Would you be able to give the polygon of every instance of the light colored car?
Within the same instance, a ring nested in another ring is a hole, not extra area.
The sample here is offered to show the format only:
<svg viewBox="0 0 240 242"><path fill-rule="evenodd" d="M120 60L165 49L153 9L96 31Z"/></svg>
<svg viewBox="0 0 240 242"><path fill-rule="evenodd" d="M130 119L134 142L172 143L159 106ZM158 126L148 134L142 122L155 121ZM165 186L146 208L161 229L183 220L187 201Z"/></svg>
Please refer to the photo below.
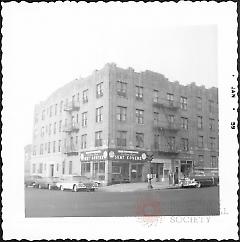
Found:
<svg viewBox="0 0 240 242"><path fill-rule="evenodd" d="M179 180L179 186L183 188L194 187L198 187L198 189L201 185L199 182L194 179L192 179L188 177L184 178Z"/></svg>
<svg viewBox="0 0 240 242"><path fill-rule="evenodd" d="M61 179L58 177L44 177L40 179L39 178L36 182L36 185L35 186L40 189L43 188L50 189L48 190L55 189L57 188L56 183Z"/></svg>
<svg viewBox="0 0 240 242"><path fill-rule="evenodd" d="M97 187L95 183L91 180L85 176L73 175L68 175L60 178L60 179L56 184L57 188L61 190L62 191L66 189L72 190L72 191L76 192L80 190L89 191L94 191Z"/></svg>

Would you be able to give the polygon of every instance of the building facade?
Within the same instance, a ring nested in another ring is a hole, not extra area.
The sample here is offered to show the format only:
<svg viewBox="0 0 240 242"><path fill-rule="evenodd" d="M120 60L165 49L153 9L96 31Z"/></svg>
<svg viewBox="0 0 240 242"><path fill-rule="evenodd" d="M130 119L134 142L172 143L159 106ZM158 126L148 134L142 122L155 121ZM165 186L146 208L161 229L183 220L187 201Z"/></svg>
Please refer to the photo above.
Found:
<svg viewBox="0 0 240 242"><path fill-rule="evenodd" d="M208 89L203 86L197 86L193 83L184 86L176 82L171 82L162 75L151 71L135 72L132 68L124 69L118 67L114 64L106 64L103 69L94 71L89 77L72 81L52 94L47 100L35 106L31 169L31 173L46 176L59 176L65 174L79 174L103 181L108 184L126 181L135 182L146 180L147 174L151 172L157 181L169 180L170 174L174 173L176 178L186 175L194 169L208 167L218 168L218 89L214 87ZM153 161L148 162L148 154L153 154Z"/></svg>
<svg viewBox="0 0 240 242"><path fill-rule="evenodd" d="M31 172L30 173L31 169L31 162L32 150L32 146L30 143L28 146L27 144L24 148L24 174L25 176L29 176Z"/></svg>

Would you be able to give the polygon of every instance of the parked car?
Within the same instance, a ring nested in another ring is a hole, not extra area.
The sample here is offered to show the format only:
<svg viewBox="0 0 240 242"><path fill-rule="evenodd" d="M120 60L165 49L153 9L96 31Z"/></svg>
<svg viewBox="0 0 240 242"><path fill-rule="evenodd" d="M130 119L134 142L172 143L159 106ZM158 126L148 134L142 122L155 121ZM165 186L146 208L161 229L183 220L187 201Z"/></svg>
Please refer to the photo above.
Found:
<svg viewBox="0 0 240 242"><path fill-rule="evenodd" d="M219 178L218 173L207 173L203 172L201 173L194 173L190 174L190 178L193 179L199 183L201 187L206 186L215 186L219 184Z"/></svg>
<svg viewBox="0 0 240 242"><path fill-rule="evenodd" d="M67 175L69 176L64 176L60 178L60 179L56 184L57 188L61 190L62 191L66 189L69 189L75 192L76 192L79 190L90 191L94 191L97 187L97 185L90 179L85 176L73 175Z"/></svg>
<svg viewBox="0 0 240 242"><path fill-rule="evenodd" d="M43 188L50 189L48 190L55 189L57 188L56 183L61 179L58 177L42 177L42 178L37 180L36 183L36 185L35 186L40 189Z"/></svg>
<svg viewBox="0 0 240 242"><path fill-rule="evenodd" d="M185 177L186 178L179 179L179 186L184 188L193 187L198 187L198 189L201 185L200 183L193 178Z"/></svg>
<svg viewBox="0 0 240 242"><path fill-rule="evenodd" d="M37 182L38 182L38 180L42 178L41 176L37 175L32 175L30 176L25 176L24 181L25 187L35 187Z"/></svg>

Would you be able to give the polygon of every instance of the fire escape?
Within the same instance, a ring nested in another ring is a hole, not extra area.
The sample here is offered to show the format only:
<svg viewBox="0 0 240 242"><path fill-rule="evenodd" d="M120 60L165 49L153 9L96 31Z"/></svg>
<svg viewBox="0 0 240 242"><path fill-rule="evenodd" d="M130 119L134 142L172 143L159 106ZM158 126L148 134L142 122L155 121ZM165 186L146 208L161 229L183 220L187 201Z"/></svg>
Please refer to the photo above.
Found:
<svg viewBox="0 0 240 242"><path fill-rule="evenodd" d="M160 120L154 121L153 126L154 134L158 134L159 135L158 140L154 140L154 145L153 149L154 153L158 156L165 155L177 155L179 152L179 148L176 144L175 142L175 138L174 138L176 134L180 129L180 125L179 124L175 122L175 120L170 121L167 116L170 113L175 116L175 115L178 111L180 108L180 104L172 100L162 99L158 98L153 101L153 106L158 109L163 113L164 113L165 119L164 121ZM161 141L159 143L159 139L160 137Z"/></svg>
<svg viewBox="0 0 240 242"><path fill-rule="evenodd" d="M80 127L79 128L79 124L74 121L72 117L72 113L75 111L78 111L80 108L80 103L73 100L70 102L65 104L64 109L65 112L70 116L71 120L70 124L65 124L65 126L63 128L63 132L67 133L66 134L66 146L64 146L63 153L67 155L68 156L74 155L78 155L78 148L76 144L74 143L72 134L78 132Z"/></svg>

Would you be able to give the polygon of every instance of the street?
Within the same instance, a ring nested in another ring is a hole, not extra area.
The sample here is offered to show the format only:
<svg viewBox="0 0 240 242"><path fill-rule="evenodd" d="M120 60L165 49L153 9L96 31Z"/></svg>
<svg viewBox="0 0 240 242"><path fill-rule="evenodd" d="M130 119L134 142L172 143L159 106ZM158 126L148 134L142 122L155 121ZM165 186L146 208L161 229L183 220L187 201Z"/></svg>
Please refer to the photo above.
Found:
<svg viewBox="0 0 240 242"><path fill-rule="evenodd" d="M103 217L108 216L149 216L153 215L164 216L179 216L183 215L187 216L214 215L219 215L219 187L208 187L197 189L193 188L187 189L167 189L147 191L131 192L78 192L50 190L31 188L25 188L25 217L71 217L88 216L90 217L99 216Z"/></svg>

